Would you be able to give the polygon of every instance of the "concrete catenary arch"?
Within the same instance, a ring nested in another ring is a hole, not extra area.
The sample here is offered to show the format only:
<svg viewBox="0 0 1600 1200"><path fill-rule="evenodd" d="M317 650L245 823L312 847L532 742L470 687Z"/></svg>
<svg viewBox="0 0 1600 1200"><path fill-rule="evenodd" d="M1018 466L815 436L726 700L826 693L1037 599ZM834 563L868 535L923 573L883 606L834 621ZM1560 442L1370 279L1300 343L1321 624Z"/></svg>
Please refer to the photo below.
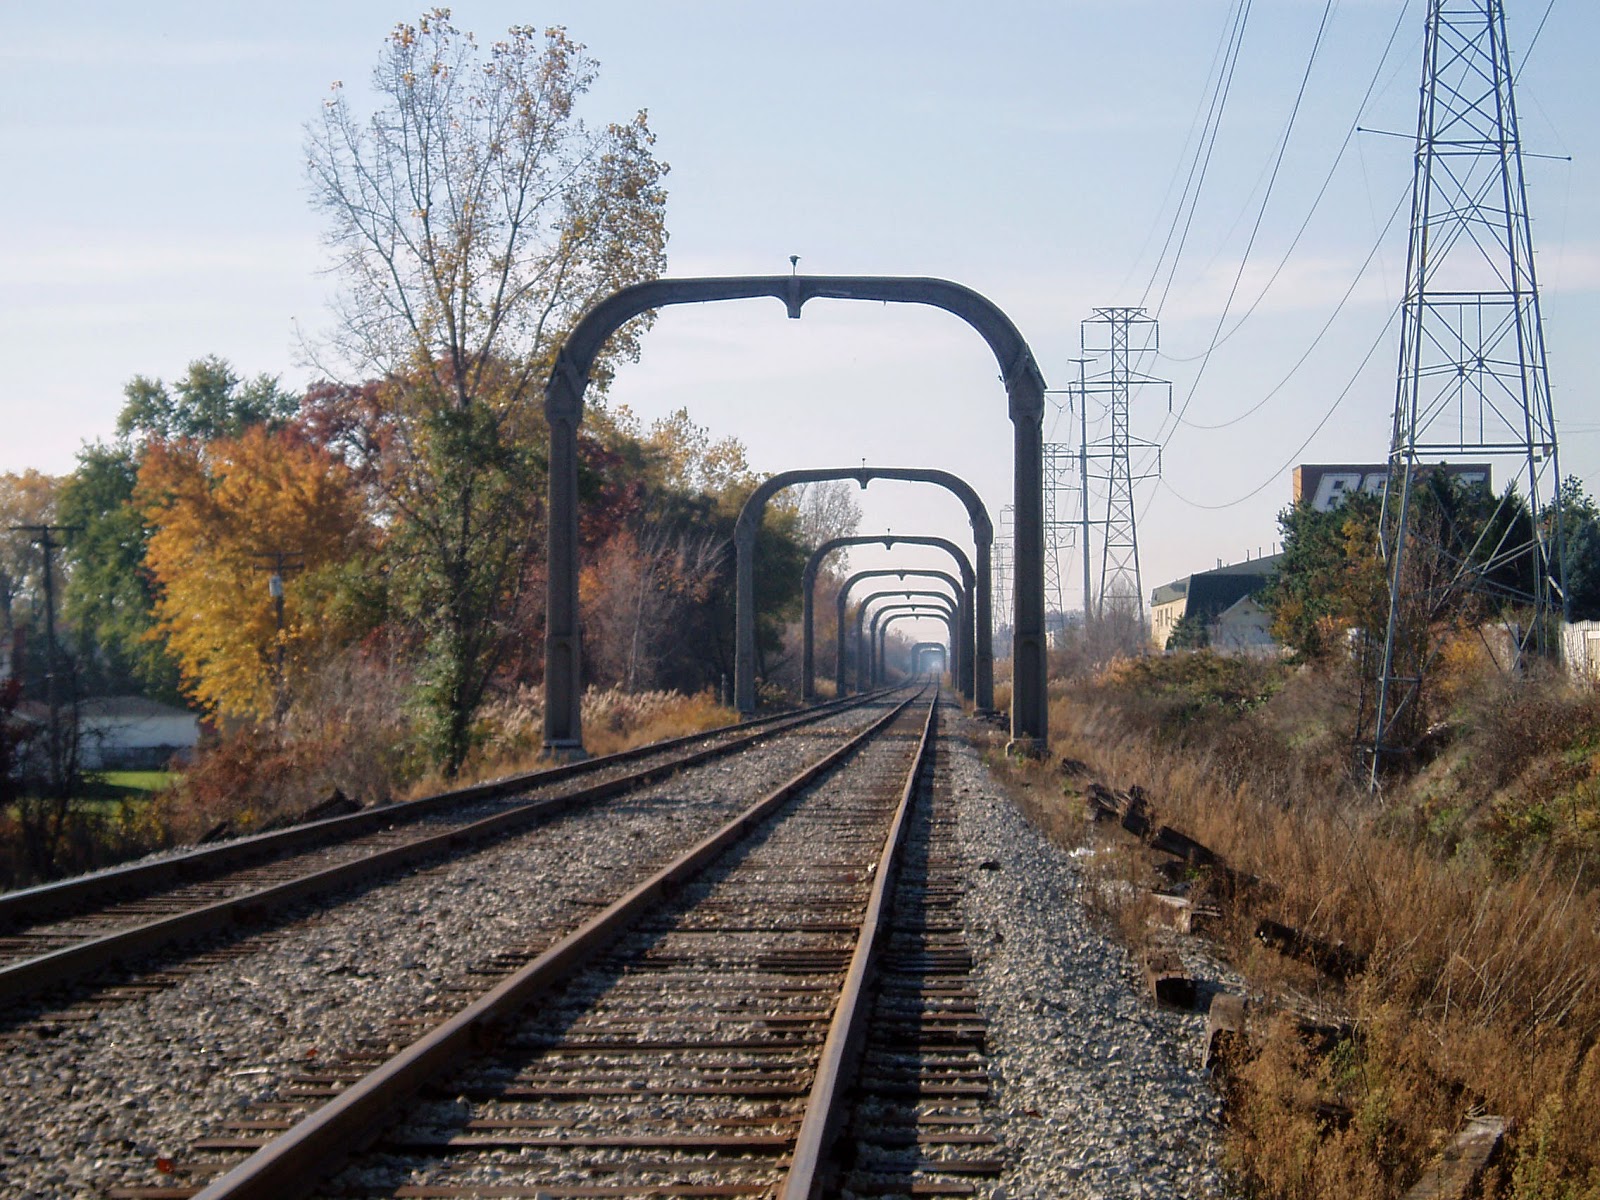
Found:
<svg viewBox="0 0 1600 1200"><path fill-rule="evenodd" d="M868 638L869 687L880 686L886 682L886 639L888 627L896 620L917 618L943 621L949 634L954 634L955 613L927 601L906 601L899 604L888 605L874 613Z"/></svg>
<svg viewBox="0 0 1600 1200"><path fill-rule="evenodd" d="M969 598L969 613L975 612L978 604L973 566L965 551L948 539L935 536L901 536L885 535L856 535L831 539L823 543L809 558L803 572L802 583L803 608L802 699L809 702L815 698L815 621L814 617L815 585L823 560L835 550L857 545L880 544L890 550L897 544L930 546L946 551L956 562ZM961 676L957 686L967 698L977 701L976 641L972 621L964 620L957 647L951 647L951 654L959 652ZM844 694L843 639L843 599L839 606L835 668L836 694ZM982 677L988 681L991 693L989 699L992 709L992 648L989 662L984 666ZM989 611L989 600L981 601L985 611ZM980 711L990 711L977 704Z"/></svg>
<svg viewBox="0 0 1600 1200"><path fill-rule="evenodd" d="M910 600L916 599L921 607L934 608L933 601L935 597L949 607L940 606L940 611L948 613L950 632L954 635L957 618L955 603L943 593L929 589L914 589L900 588L875 592L863 599L857 610L855 633L857 676L857 691L865 691L875 677L872 668L872 641L867 637L866 624L871 605L880 600L901 597ZM872 634L876 635L876 615L873 615Z"/></svg>
<svg viewBox="0 0 1600 1200"><path fill-rule="evenodd" d="M857 584L865 580L897 577L903 580L908 575L925 576L939 579L951 587L957 602L956 614L959 627L955 644L958 648L962 640L961 634L970 620L970 601L954 578L945 572L929 569L905 568L876 568L855 572L842 583L836 599L838 625L836 631L836 693L841 694L845 660L845 645L843 633L846 624L844 616L850 593ZM957 650L956 665L958 670L966 670ZM891 592L896 595L904 593Z"/></svg>
<svg viewBox="0 0 1600 1200"><path fill-rule="evenodd" d="M799 469L779 473L759 484L742 507L735 528L737 594L735 689L736 707L746 717L755 711L755 644L754 567L755 543L768 500L782 489L803 483L853 479L864 489L875 479L935 484L954 494L967 510L973 534L979 586L987 591L990 582L993 527L988 512L977 492L960 477L938 468L863 467ZM992 619L986 594L979 599L981 609L976 613L977 637L983 641L979 650L991 656ZM988 707L992 707L992 666L984 681L988 694Z"/></svg>
<svg viewBox="0 0 1600 1200"><path fill-rule="evenodd" d="M919 613L890 613L884 616L879 626L876 641L875 658L878 678L887 679L887 660L888 638L890 627L898 621L919 619L938 619L937 614ZM919 658L920 648L929 645L936 646L942 653L944 648L943 644L918 642L911 646L909 658L912 676L920 675Z"/></svg>
<svg viewBox="0 0 1600 1200"><path fill-rule="evenodd" d="M937 307L962 319L984 339L997 361L1006 392L1014 437L1014 556L1012 745L1021 753L1041 753L1048 742L1043 560L1042 422L1046 385L1029 346L1008 316L980 293L950 281L931 278L783 275L654 280L622 288L587 311L558 351L545 389L549 441L544 746L559 754L582 751L579 605L577 433L591 370L606 340L629 319L668 305L768 297L782 300L790 317L797 320L805 303L820 298L920 304Z"/></svg>
<svg viewBox="0 0 1600 1200"><path fill-rule="evenodd" d="M924 670L931 671L930 660L936 660L941 673L947 669L949 661L949 651L944 643L936 642L918 642L912 648L912 658L914 669L920 672Z"/></svg>

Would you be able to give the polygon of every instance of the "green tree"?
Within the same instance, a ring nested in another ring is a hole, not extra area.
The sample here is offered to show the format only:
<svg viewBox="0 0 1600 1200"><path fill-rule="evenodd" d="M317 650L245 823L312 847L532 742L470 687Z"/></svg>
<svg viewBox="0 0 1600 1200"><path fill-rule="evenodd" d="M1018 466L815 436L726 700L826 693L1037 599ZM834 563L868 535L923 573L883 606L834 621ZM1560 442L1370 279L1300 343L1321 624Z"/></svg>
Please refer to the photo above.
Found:
<svg viewBox="0 0 1600 1200"><path fill-rule="evenodd" d="M1273 613L1273 638L1305 658L1318 658L1344 646L1346 631L1354 627L1370 628L1380 619L1380 602L1386 604L1386 585L1377 551L1377 527L1382 499L1368 494L1356 494L1329 511L1321 512L1304 502L1279 513L1283 550L1277 572L1262 596L1262 604Z"/></svg>
<svg viewBox="0 0 1600 1200"><path fill-rule="evenodd" d="M1174 624L1166 645L1168 650L1193 649L1204 649L1209 647L1211 643L1209 627L1205 619L1195 615L1186 613Z"/></svg>
<svg viewBox="0 0 1600 1200"><path fill-rule="evenodd" d="M314 205L324 213L344 288L329 351L360 375L377 379L363 442L374 451L373 487L385 506L399 599L425 652L423 700L439 762L453 773L469 751L472 715L518 640L528 640L526 594L539 540L544 453L538 390L563 336L590 305L620 286L657 276L665 265L665 166L655 159L646 115L593 130L578 117L578 103L595 78L595 64L563 30L515 26L485 50L451 23L448 9L438 9L392 30L372 76L375 106L361 117L337 84L309 129L307 158ZM636 352L641 320L614 335L600 364L602 389L611 364Z"/></svg>
<svg viewBox="0 0 1600 1200"><path fill-rule="evenodd" d="M1576 477L1569 477L1562 486L1559 500L1564 537L1564 576L1568 599L1569 619L1579 621L1600 619L1600 510Z"/></svg>
<svg viewBox="0 0 1600 1200"><path fill-rule="evenodd" d="M60 500L61 520L74 529L66 551L70 568L63 596L63 616L84 647L84 681L87 692L107 694L138 693L173 702L180 700L177 669L160 640L152 636L154 595L144 560L151 528L133 501L138 462L128 447L93 442L79 452L77 470L65 481Z"/></svg>
<svg viewBox="0 0 1600 1200"><path fill-rule="evenodd" d="M227 360L211 355L191 361L184 375L171 383L136 375L125 387L115 441L90 443L79 452L77 468L60 489L60 521L74 528L67 545L62 612L81 645L85 689L106 694L135 692L174 702L180 701L178 669L161 640L153 635L155 594L145 560L153 527L133 498L141 463L151 448L182 439L200 443L239 436L252 427L281 428L296 415L300 399L266 374L246 381Z"/></svg>
<svg viewBox="0 0 1600 1200"><path fill-rule="evenodd" d="M169 386L160 380L137 376L125 387L125 402L117 421L117 434L120 441L138 445L150 440L164 441L184 438L206 441L226 437L236 437L254 425L278 427L290 420L298 410L299 396L282 389L277 378L263 374L246 382L227 361L214 355L190 361L186 375Z"/></svg>

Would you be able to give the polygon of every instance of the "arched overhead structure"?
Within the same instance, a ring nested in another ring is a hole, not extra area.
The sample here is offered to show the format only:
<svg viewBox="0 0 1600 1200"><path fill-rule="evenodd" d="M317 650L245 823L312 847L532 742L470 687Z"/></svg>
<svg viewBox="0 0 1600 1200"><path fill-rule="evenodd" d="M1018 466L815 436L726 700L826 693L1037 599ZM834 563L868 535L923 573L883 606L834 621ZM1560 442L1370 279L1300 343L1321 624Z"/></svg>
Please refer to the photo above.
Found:
<svg viewBox="0 0 1600 1200"><path fill-rule="evenodd" d="M880 600L894 598L916 600L921 607L935 608L934 600L939 601L938 610L948 615L950 630L953 636L958 616L955 602L943 593L930 589L902 589L876 592L863 599L857 611L856 627L857 691L864 691L870 686L874 678L872 659L873 642L866 636L865 627L870 606ZM876 634L877 614L873 614L872 635Z"/></svg>
<svg viewBox="0 0 1600 1200"><path fill-rule="evenodd" d="M926 575L941 578L953 588L958 604L958 625L962 625L967 621L970 609L961 607L962 591L948 574L942 572L892 568L880 568L856 572L844 580L836 597L836 694L843 695L846 658L844 632L846 625L845 614L851 592L857 583L867 579L895 577L904 578L907 574ZM869 600L863 601L858 611L857 650L859 664L860 638L859 626ZM900 595L904 592L875 593L875 595ZM955 643L959 646L960 636ZM858 667L858 680L861 673Z"/></svg>
<svg viewBox="0 0 1600 1200"><path fill-rule="evenodd" d="M936 607L927 612L884 610L875 618L871 644L872 679L875 686L881 686L887 682L887 663L888 633L890 625L900 619L940 619L940 611ZM948 629L953 618L946 616L944 620Z"/></svg>
<svg viewBox="0 0 1600 1200"><path fill-rule="evenodd" d="M857 572L850 576L840 588L837 602L841 618L850 592L857 583L869 579L920 577L936 579L950 587L955 601L955 614L958 625L954 666L957 671L965 673L966 667L960 656L961 635L970 621L970 594L963 589L955 577L944 571L922 568L878 568ZM839 645L842 651L842 637Z"/></svg>
<svg viewBox="0 0 1600 1200"><path fill-rule="evenodd" d="M938 619L937 614L910 612L887 612L880 620L875 641L875 652L876 676L880 681L886 680L888 664L887 652L890 627L898 621L924 619ZM909 674L913 677L923 673L918 661L919 647L929 644L920 642L910 645L908 660ZM943 647L937 643L933 643L942 651Z"/></svg>
<svg viewBox="0 0 1600 1200"><path fill-rule="evenodd" d="M886 606L874 613L868 637L869 688L886 684L886 643L888 627L897 619L928 619L944 622L948 634L953 634L956 618L953 612L926 601L918 602L906 602Z"/></svg>
<svg viewBox="0 0 1600 1200"><path fill-rule="evenodd" d="M940 674L946 670L949 660L949 651L944 643L936 642L918 642L912 648L912 660L915 673L933 672L936 665Z"/></svg>
<svg viewBox="0 0 1600 1200"><path fill-rule="evenodd" d="M1014 435L1014 555L1012 743L1022 753L1040 753L1047 743L1046 638L1044 623L1042 441L1045 383L1029 346L1006 314L981 294L949 281L930 278L777 275L691 279L659 279L625 287L598 303L580 320L558 352L546 388L545 410L549 429L548 509L544 743L558 753L582 750L579 605L577 430L582 418L583 396L596 358L608 338L627 321L650 310L677 304L769 297L783 301L791 318L799 318L804 303L819 298L922 304L940 308L966 321L984 340L997 360L1006 391Z"/></svg>
<svg viewBox="0 0 1600 1200"><path fill-rule="evenodd" d="M834 550L856 545L879 544L890 550L897 544L930 546L947 551L957 563L967 595L969 615L975 613L980 603L989 612L989 599L979 601L975 587L976 574L964 550L948 539L934 536L855 536L830 539L817 548L807 561L802 578L803 611L802 698L806 702L815 698L814 607L815 585L823 560ZM992 653L981 671L976 667L977 647L972 621L965 619L957 643L949 653L958 656L960 676L957 680L958 689L982 711L992 710ZM843 617L845 588L840 590L835 668L836 694L842 695L845 687ZM987 681L990 692L986 709L975 684L979 677Z"/></svg>
<svg viewBox="0 0 1600 1200"><path fill-rule="evenodd" d="M735 681L736 705L743 716L755 712L755 645L754 566L755 542L769 498L785 488L803 483L855 479L864 490L873 479L931 483L953 493L967 509L974 539L980 596L976 613L977 638L982 640L979 651L991 661L992 615L989 610L990 560L993 532L991 518L976 491L957 475L939 469L866 467L805 469L782 472L761 483L746 500L737 521L734 535L737 563L737 611ZM989 703L977 702L979 708L992 708L992 664L985 679Z"/></svg>

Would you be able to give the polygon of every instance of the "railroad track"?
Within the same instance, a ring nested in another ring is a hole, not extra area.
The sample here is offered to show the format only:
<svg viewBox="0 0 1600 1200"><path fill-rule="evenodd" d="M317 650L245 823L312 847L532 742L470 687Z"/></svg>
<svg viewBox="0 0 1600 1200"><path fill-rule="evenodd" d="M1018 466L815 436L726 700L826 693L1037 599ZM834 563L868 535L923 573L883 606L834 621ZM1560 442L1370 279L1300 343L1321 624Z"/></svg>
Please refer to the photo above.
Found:
<svg viewBox="0 0 1600 1200"><path fill-rule="evenodd" d="M959 914L961 865L953 855L948 801L932 788L937 705L918 713L908 702L747 810L569 935L488 983L484 994L413 1041L403 1017L357 1052L288 1080L255 1114L194 1143L189 1161L165 1164L173 1176L148 1186L111 1189L113 1198L282 1197L313 1194L436 1197L832 1195L845 1179L855 1194L964 1195L1001 1168L981 1109L988 1087Z"/></svg>
<svg viewBox="0 0 1600 1200"><path fill-rule="evenodd" d="M48 990L203 939L261 929L292 908L444 855L499 838L577 807L601 803L700 763L727 756L818 721L861 702L853 699L684 737L412 801L305 824L83 878L0 895L0 1008L11 1007L13 1019L28 1013L25 1003ZM165 984L161 979L121 984L121 997Z"/></svg>

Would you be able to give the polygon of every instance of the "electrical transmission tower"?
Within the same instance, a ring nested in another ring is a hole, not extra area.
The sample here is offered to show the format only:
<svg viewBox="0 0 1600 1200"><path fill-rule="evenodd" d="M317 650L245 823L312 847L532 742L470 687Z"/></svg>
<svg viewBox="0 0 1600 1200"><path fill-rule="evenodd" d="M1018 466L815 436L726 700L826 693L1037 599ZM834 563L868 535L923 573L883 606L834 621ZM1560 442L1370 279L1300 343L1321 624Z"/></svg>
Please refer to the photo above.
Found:
<svg viewBox="0 0 1600 1200"><path fill-rule="evenodd" d="M1396 400L1379 539L1389 585L1388 619L1369 712L1372 782L1388 758L1409 748L1424 727L1421 683L1438 648L1429 630L1436 620L1472 601L1479 615L1505 614L1517 654L1550 652L1564 602L1557 452L1502 0L1429 0ZM1502 496L1492 517L1467 540L1419 502L1412 488L1427 465L1457 455L1502 460L1507 478L1494 481Z"/></svg>
<svg viewBox="0 0 1600 1200"><path fill-rule="evenodd" d="M1011 583L1013 571L1014 533L1014 505L1006 505L1001 508L999 526L992 548L992 561L991 608L995 622L1009 629L1011 621Z"/></svg>
<svg viewBox="0 0 1600 1200"><path fill-rule="evenodd" d="M1085 400L1090 389L1106 397L1110 435L1091 444L1086 441L1080 457L1085 477L1089 459L1105 463L1105 475L1096 477L1106 485L1106 510L1100 580L1095 616L1103 616L1108 604L1135 612L1142 623L1144 613L1133 484L1160 476L1160 446L1132 437L1130 430L1130 401L1137 387L1170 385L1139 370L1136 363L1159 350L1158 323L1141 308L1106 307L1094 309L1094 316L1079 325L1082 354L1109 356L1107 368L1079 383ZM1136 473L1131 458L1134 451L1155 451L1152 459Z"/></svg>
<svg viewBox="0 0 1600 1200"><path fill-rule="evenodd" d="M1066 578L1071 568L1063 565L1062 550L1070 551L1077 545L1079 520L1073 515L1078 484L1080 452L1076 445L1048 442L1043 444L1045 547L1045 577L1047 624L1052 634L1063 635L1066 627Z"/></svg>

